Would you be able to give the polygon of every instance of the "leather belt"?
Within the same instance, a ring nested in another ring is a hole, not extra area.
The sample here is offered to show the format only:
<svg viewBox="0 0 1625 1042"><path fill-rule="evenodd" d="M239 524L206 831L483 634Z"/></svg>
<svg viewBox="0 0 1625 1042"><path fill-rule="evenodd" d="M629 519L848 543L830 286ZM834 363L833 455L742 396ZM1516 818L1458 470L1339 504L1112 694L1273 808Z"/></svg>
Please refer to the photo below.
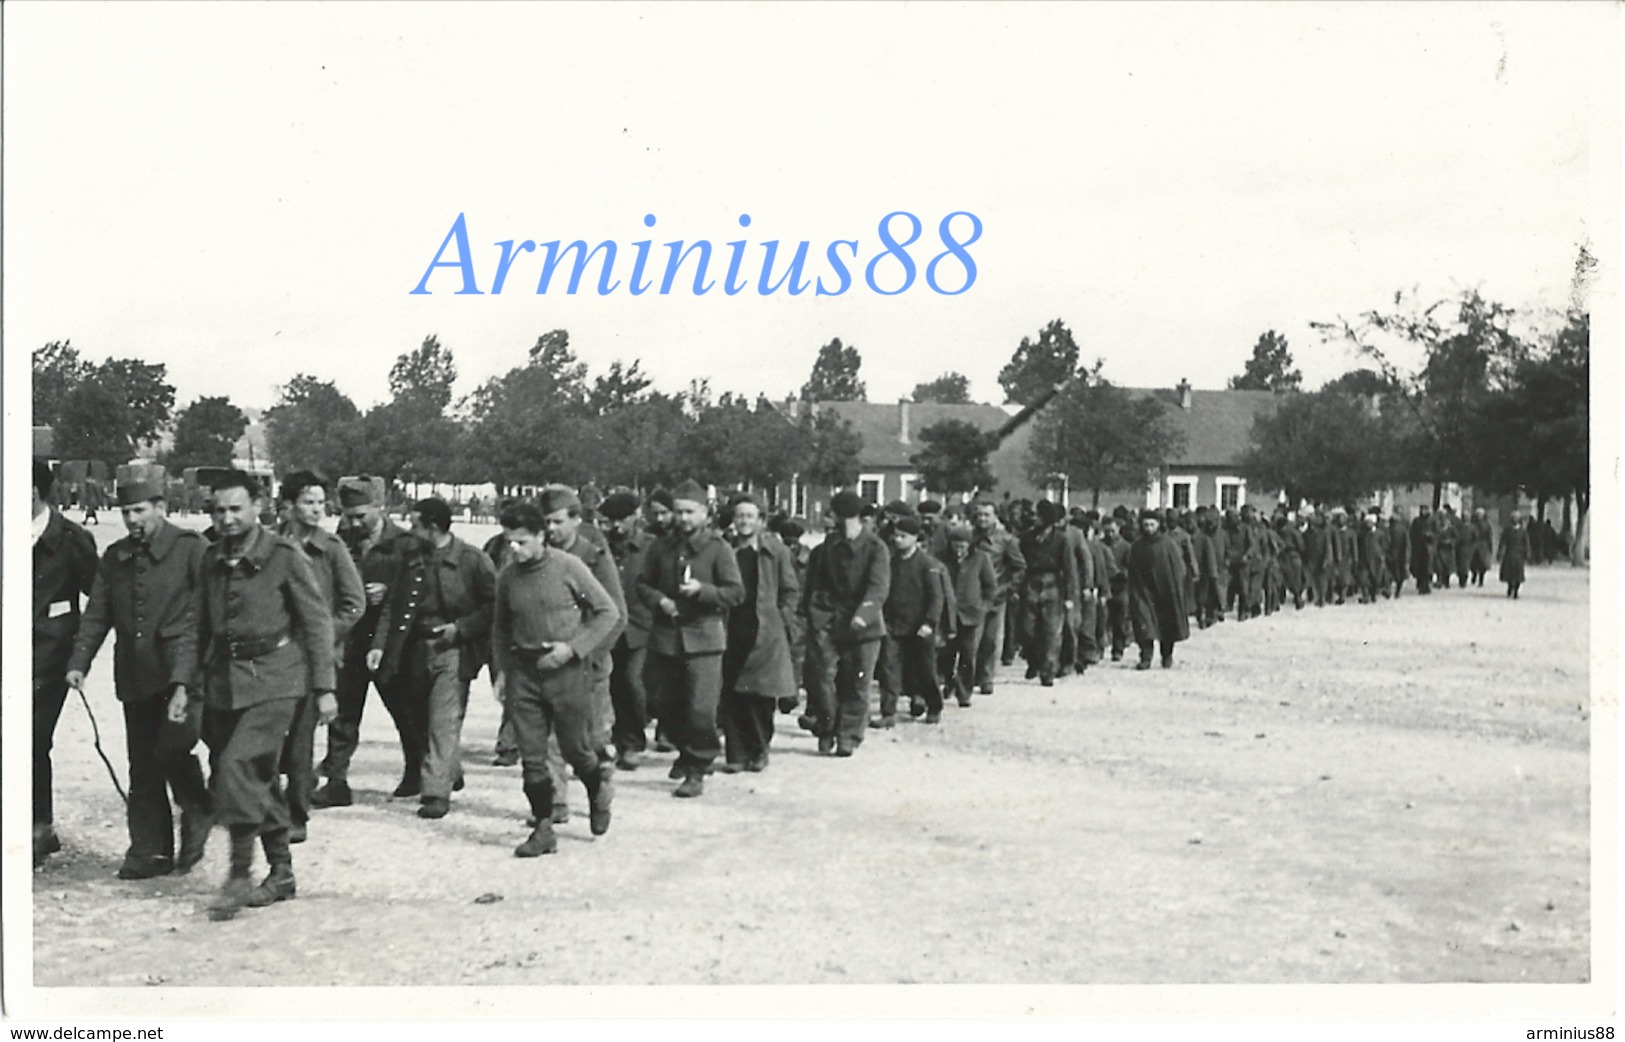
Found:
<svg viewBox="0 0 1625 1042"><path fill-rule="evenodd" d="M290 643L290 635L286 630L281 633L263 636L238 638L232 637L225 638L225 645L229 657L235 660L247 660L259 658Z"/></svg>

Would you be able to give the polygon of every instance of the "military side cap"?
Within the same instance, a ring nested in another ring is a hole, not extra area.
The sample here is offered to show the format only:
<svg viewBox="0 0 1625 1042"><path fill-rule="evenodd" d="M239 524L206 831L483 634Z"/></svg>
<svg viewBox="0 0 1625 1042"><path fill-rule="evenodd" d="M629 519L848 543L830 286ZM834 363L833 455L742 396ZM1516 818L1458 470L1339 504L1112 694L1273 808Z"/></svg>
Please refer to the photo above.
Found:
<svg viewBox="0 0 1625 1042"><path fill-rule="evenodd" d="M685 500L703 505L708 502L708 497L705 489L692 479L687 479L675 487L671 492L672 501Z"/></svg>
<svg viewBox="0 0 1625 1042"><path fill-rule="evenodd" d="M616 492L608 496L599 507L599 512L612 521L620 521L636 513L639 506L639 500L635 495L629 492Z"/></svg>
<svg viewBox="0 0 1625 1042"><path fill-rule="evenodd" d="M116 470L116 501L118 506L127 506L167 497L165 467L154 463L120 465Z"/></svg>
<svg viewBox="0 0 1625 1042"><path fill-rule="evenodd" d="M846 519L857 517L861 512L865 502L854 492L850 490L843 490L835 495L830 502L831 511L837 518Z"/></svg>
<svg viewBox="0 0 1625 1042"><path fill-rule="evenodd" d="M339 483L339 498L341 506L346 507L369 505L382 505L385 500L383 479L378 477L363 475L342 478Z"/></svg>

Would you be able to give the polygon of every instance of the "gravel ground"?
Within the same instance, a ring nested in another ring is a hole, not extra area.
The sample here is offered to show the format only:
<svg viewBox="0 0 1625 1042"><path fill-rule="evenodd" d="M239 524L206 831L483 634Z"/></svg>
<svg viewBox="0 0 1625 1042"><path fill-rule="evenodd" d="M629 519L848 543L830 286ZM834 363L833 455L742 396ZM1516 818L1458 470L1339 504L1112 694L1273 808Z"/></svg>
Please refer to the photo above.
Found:
<svg viewBox="0 0 1625 1042"><path fill-rule="evenodd" d="M941 727L909 723L871 737L850 761L816 756L813 739L782 715L767 773L713 778L701 800L672 800L664 755L619 778L613 830L591 838L578 785L557 856L519 861L510 851L526 834L518 771L489 766L499 711L483 678L475 683L465 733L467 787L441 822L418 820L414 801L389 799L400 764L389 717L371 696L352 780L358 805L317 813L309 842L294 849L299 898L222 924L208 921L201 908L225 874L223 835L192 875L126 883L114 878L126 841L120 803L92 749L87 715L72 694L56 737L58 826L66 849L33 875L36 985L458 985L575 984L1586 982L1590 974L1587 573L1563 567L1536 569L1517 603L1489 587L1362 607L1307 609L1194 634L1172 672L1107 665L1046 690L1007 669L995 695L947 712ZM105 650L88 686L114 766L123 771L123 737ZM121 533L106 523L96 533L104 545Z"/></svg>

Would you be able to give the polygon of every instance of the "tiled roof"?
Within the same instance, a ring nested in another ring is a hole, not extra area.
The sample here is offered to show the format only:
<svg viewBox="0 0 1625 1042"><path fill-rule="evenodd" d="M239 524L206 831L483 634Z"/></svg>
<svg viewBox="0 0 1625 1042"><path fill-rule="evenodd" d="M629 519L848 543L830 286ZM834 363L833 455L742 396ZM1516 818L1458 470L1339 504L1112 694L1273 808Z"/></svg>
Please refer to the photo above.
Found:
<svg viewBox="0 0 1625 1042"><path fill-rule="evenodd" d="M1183 451L1174 459L1168 461L1169 467L1233 467L1252 445L1252 426L1258 416L1273 412L1278 397L1272 392L1248 390L1191 390L1192 403L1189 409L1181 409L1177 390L1169 388L1129 388L1130 393L1143 397L1156 397L1162 400L1175 427L1184 434Z"/></svg>
<svg viewBox="0 0 1625 1042"><path fill-rule="evenodd" d="M922 430L944 420L961 420L988 431L999 430L1011 417L1003 408L985 404L907 403L910 443L902 442L902 413L904 406L899 403L840 402L819 402L813 407L821 412L829 411L848 421L863 440L859 467L908 467L912 456L926 447L919 435Z"/></svg>

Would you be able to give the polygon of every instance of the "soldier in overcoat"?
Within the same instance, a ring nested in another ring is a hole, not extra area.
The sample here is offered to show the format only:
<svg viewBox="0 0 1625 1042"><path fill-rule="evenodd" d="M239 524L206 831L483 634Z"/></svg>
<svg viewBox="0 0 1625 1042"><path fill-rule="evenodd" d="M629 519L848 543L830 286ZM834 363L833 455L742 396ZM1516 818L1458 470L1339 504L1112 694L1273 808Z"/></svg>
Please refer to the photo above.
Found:
<svg viewBox="0 0 1625 1042"><path fill-rule="evenodd" d="M740 574L744 597L728 614L719 715L725 743L725 772L764 770L768 765L774 713L779 700L796 692L791 657L791 635L800 599L800 583L790 550L779 537L763 528L760 502L750 495L738 495L732 501L732 533L730 539Z"/></svg>

